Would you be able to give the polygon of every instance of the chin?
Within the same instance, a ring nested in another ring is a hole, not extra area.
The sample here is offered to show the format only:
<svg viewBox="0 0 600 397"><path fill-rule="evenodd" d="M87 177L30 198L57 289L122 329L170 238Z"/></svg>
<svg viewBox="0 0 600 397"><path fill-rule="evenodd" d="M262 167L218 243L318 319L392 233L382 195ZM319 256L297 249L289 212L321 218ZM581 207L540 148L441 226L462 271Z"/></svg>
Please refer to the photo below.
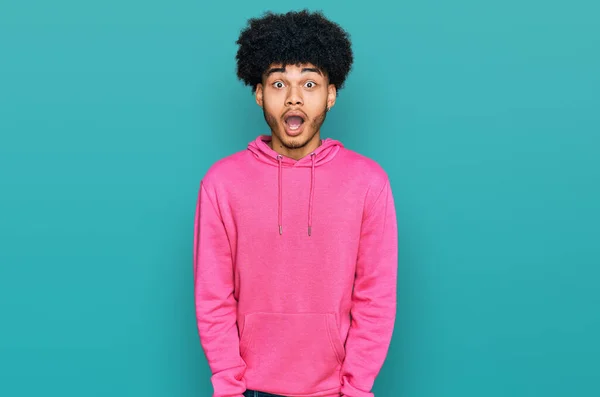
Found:
<svg viewBox="0 0 600 397"><path fill-rule="evenodd" d="M284 131L279 134L279 138L285 147L292 149L296 149L301 148L307 145L315 135L315 133L310 131L303 131L300 135L296 136L290 136Z"/></svg>

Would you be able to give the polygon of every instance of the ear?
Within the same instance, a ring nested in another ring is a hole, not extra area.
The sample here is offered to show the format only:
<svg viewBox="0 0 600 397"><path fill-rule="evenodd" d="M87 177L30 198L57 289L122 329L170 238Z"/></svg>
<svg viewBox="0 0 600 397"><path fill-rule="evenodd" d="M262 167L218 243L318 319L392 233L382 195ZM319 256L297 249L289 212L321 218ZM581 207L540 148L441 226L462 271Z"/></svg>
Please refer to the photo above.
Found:
<svg viewBox="0 0 600 397"><path fill-rule="evenodd" d="M263 105L263 87L261 83L260 83L256 85L255 94L256 102L262 109Z"/></svg>
<svg viewBox="0 0 600 397"><path fill-rule="evenodd" d="M329 84L328 88L327 105L329 111L334 105L336 101L337 93L337 92L336 88L334 84Z"/></svg>

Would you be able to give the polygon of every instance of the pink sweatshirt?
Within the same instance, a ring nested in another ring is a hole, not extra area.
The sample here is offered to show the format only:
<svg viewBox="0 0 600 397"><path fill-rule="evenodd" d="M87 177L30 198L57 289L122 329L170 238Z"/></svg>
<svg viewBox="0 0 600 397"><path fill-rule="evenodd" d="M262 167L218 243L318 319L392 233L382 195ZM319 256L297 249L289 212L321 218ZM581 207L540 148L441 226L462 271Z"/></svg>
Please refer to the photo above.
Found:
<svg viewBox="0 0 600 397"><path fill-rule="evenodd" d="M388 176L376 162L345 148L339 141L327 139L312 153L298 161L279 155L266 144L271 136L259 136L247 149L216 162L207 172L200 185L195 218L194 259L195 299L198 330L202 346L212 373L213 397L239 397L247 389L294 397L373 397L371 390L387 354L395 322L397 269L397 229L395 208Z"/></svg>

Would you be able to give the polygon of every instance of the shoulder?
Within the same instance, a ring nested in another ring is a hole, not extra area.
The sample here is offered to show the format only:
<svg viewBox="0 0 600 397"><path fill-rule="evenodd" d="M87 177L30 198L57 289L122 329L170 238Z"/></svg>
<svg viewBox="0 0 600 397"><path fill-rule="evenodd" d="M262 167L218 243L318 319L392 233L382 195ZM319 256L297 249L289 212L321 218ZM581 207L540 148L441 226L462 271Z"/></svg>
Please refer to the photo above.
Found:
<svg viewBox="0 0 600 397"><path fill-rule="evenodd" d="M340 166L348 176L352 178L353 182L360 186L360 189L363 193L365 211L369 211L382 195L385 191L391 191L391 188L388 174L382 166L375 160L357 152L349 149L344 148L340 153L342 155L340 159Z"/></svg>
<svg viewBox="0 0 600 397"><path fill-rule="evenodd" d="M377 186L381 187L387 183L388 179L388 174L380 164L375 160L357 152L343 147L340 152L342 165L350 172L357 176L360 176L369 182L369 185Z"/></svg>
<svg viewBox="0 0 600 397"><path fill-rule="evenodd" d="M220 159L213 163L208 169L202 178L202 184L205 188L210 187L217 190L220 186L226 185L235 180L237 175L239 175L242 168L248 160L249 153L247 149L244 149Z"/></svg>

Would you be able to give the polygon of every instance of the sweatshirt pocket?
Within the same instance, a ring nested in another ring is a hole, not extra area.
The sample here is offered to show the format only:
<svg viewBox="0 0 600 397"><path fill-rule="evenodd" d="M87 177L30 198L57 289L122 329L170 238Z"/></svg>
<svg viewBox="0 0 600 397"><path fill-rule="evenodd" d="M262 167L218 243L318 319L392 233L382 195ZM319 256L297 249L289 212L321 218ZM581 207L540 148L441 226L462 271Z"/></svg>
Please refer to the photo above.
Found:
<svg viewBox="0 0 600 397"><path fill-rule="evenodd" d="M247 365L245 377L251 386L267 388L272 392L306 394L340 387L339 370L345 357L344 347L340 337L334 313L277 313L257 312L246 315L244 328L240 342L240 353Z"/></svg>

